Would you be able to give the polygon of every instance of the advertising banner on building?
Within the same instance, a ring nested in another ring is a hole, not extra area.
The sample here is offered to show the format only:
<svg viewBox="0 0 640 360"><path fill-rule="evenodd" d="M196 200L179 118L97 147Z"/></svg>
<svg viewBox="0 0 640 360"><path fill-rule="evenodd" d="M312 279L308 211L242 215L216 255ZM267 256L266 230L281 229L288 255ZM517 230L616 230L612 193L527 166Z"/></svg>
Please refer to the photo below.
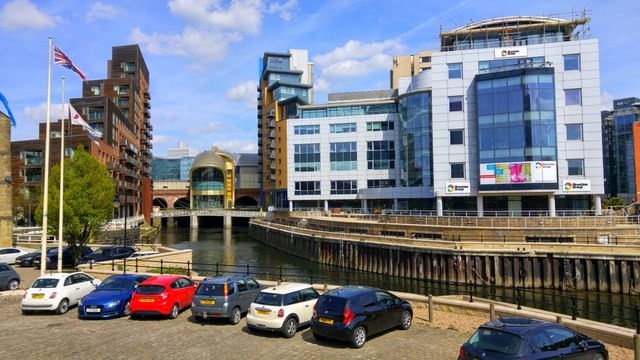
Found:
<svg viewBox="0 0 640 360"><path fill-rule="evenodd" d="M495 59L513 58L522 57L527 57L527 47L521 46L519 47L513 47L495 48L494 51Z"/></svg>
<svg viewBox="0 0 640 360"><path fill-rule="evenodd" d="M535 161L531 162L490 163L480 164L480 185L509 184L549 183L557 182L557 165L555 161Z"/></svg>
<svg viewBox="0 0 640 360"><path fill-rule="evenodd" d="M470 188L470 183L468 182L450 182L446 183L446 194L450 195L461 194L469 194L471 193Z"/></svg>
<svg viewBox="0 0 640 360"><path fill-rule="evenodd" d="M586 179L566 179L568 180L563 180L562 184L562 188L564 192L590 192L591 190L590 180Z"/></svg>

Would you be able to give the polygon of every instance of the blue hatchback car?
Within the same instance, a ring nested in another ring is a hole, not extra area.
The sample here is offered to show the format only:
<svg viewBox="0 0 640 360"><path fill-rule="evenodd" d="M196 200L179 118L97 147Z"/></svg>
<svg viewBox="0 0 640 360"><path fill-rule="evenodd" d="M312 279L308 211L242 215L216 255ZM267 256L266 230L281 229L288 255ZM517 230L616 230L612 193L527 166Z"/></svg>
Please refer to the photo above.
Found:
<svg viewBox="0 0 640 360"><path fill-rule="evenodd" d="M80 300L78 307L78 317L82 319L104 319L130 315L130 302L133 292L139 283L151 276L136 274L128 275L124 275L113 275L107 278L93 291Z"/></svg>
<svg viewBox="0 0 640 360"><path fill-rule="evenodd" d="M561 358L603 360L608 359L608 352L603 343L597 340L592 339L560 324L536 319L524 318L500 318L481 325L467 342L460 349L458 360L492 359L501 360L530 359L534 360L541 359L557 359Z"/></svg>

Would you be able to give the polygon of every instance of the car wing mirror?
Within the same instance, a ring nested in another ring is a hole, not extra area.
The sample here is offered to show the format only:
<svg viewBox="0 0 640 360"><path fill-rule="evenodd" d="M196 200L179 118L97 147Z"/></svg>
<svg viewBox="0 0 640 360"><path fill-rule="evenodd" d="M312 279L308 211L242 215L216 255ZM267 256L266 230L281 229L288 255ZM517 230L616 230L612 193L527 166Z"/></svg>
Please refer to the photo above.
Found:
<svg viewBox="0 0 640 360"><path fill-rule="evenodd" d="M578 346L584 350L587 350L589 347L588 342L585 340L581 340L583 341L580 341L578 345L580 345Z"/></svg>

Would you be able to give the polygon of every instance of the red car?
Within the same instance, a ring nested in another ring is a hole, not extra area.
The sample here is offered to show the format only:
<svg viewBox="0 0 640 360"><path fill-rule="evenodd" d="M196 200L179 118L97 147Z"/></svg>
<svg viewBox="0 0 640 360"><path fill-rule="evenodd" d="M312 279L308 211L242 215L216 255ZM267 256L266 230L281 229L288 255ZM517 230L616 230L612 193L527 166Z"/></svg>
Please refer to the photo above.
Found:
<svg viewBox="0 0 640 360"><path fill-rule="evenodd" d="M197 284L185 276L173 275L161 275L152 277L140 283L134 292L130 304L131 318L135 318L143 315L164 315L174 320L178 315L179 311L190 306L196 289Z"/></svg>

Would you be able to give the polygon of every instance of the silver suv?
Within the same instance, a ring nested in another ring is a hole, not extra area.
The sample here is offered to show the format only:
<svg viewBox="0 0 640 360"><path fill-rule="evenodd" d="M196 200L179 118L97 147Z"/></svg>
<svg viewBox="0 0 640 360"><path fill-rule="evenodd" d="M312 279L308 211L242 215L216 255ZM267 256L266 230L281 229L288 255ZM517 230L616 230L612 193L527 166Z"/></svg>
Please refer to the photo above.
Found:
<svg viewBox="0 0 640 360"><path fill-rule="evenodd" d="M246 313L252 302L260 292L261 288L260 284L253 278L248 276L225 276L206 278L200 283L193 297L191 311L196 321L202 321L208 318L228 318L230 323L235 325L240 322L242 313Z"/></svg>

